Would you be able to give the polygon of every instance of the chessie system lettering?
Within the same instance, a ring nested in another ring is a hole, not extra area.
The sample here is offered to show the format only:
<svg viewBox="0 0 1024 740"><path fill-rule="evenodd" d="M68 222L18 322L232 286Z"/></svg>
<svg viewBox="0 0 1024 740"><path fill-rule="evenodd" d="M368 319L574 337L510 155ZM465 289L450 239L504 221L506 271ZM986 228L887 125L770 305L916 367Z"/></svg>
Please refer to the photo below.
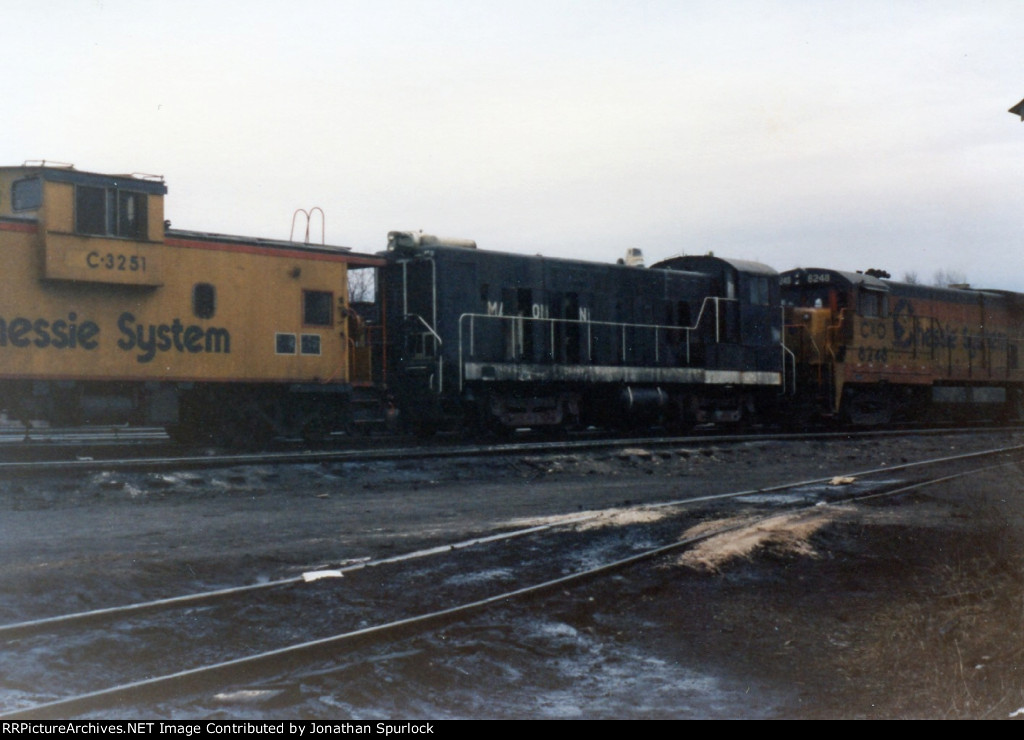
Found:
<svg viewBox="0 0 1024 740"><path fill-rule="evenodd" d="M119 337L115 343L118 350L135 353L136 361L142 364L151 362L159 352L227 354L231 352L231 333L225 328L186 324L179 318L174 318L168 323L139 323L131 312L123 312L116 321ZM79 317L76 312L69 312L66 316L57 318L7 317L0 316L0 351L4 348L23 349L27 348L95 351L101 347L102 331L100 324L91 319Z"/></svg>

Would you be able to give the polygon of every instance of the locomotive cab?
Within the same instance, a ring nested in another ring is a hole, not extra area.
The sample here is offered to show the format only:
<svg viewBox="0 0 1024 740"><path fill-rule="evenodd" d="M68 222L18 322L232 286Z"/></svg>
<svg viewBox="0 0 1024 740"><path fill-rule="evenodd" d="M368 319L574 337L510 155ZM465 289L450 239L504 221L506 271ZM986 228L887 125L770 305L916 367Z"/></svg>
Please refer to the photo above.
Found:
<svg viewBox="0 0 1024 740"><path fill-rule="evenodd" d="M886 330L880 323L889 316L889 284L872 275L815 268L800 268L783 273L781 279L787 348L795 355L798 372L795 382L798 391L795 403L800 418L811 416L838 417L841 412L850 415L853 404L842 405L844 390L849 397L843 372L849 351L858 351L856 339L859 331L866 336L885 336ZM860 423L883 423L888 413L885 403L868 402L869 393L862 393L858 403Z"/></svg>
<svg viewBox="0 0 1024 740"><path fill-rule="evenodd" d="M959 286L945 288L902 283L881 279L875 275L802 267L781 275L786 319L786 344L798 360L796 407L820 417L832 418L860 425L880 425L899 418L956 420L970 417L994 420L1020 415L1021 373L1018 358L1020 339L1020 309L1008 295Z"/></svg>
<svg viewBox="0 0 1024 740"><path fill-rule="evenodd" d="M780 368L782 323L779 311L779 289L778 274L767 266L754 262L707 256L679 256L658 263L651 269L685 270L709 276L712 301L704 306L705 317L701 323L707 344L708 362L711 366L738 367L754 372L778 372Z"/></svg>

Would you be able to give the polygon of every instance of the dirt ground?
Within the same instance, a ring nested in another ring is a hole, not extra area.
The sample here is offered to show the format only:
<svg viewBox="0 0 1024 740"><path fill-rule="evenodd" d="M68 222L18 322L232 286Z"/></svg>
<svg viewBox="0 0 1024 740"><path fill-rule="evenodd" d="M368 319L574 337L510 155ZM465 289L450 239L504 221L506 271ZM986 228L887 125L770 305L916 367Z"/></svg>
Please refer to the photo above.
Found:
<svg viewBox="0 0 1024 740"><path fill-rule="evenodd" d="M659 649L693 665L714 666L719 674L784 691L785 697L768 715L789 718L1010 718L1024 712L1024 547L1020 473L1016 471L1001 480L973 481L903 501L841 513L828 522L781 522L744 556L731 539L708 547L705 558L688 557L678 566L662 566L672 576L621 602L627 605L629 622L660 625L653 639Z"/></svg>
<svg viewBox="0 0 1024 740"><path fill-rule="evenodd" d="M450 690L429 704L391 706L421 716L466 716L868 718L1006 718L1024 716L1024 478L1014 464L872 505L825 508L715 540L684 556L662 559L546 597L535 604L546 634L568 630L596 656L608 680L592 693L615 691L616 701L581 698L591 678L581 669L559 684L557 709L538 711L541 680L524 696L501 705L492 695L459 705ZM1018 434L914 439L767 443L535 455L524 458L246 468L161 475L95 473L72 480L0 480L0 621L7 622L274 578L362 557L379 557L491 532L554 515L766 486L777 482L832 476L984 447L1022 443ZM701 700L666 691L668 669L713 677L718 688ZM538 648L522 675L552 669L550 656ZM344 705L338 715L376 712ZM468 674L466 691L486 691Z"/></svg>

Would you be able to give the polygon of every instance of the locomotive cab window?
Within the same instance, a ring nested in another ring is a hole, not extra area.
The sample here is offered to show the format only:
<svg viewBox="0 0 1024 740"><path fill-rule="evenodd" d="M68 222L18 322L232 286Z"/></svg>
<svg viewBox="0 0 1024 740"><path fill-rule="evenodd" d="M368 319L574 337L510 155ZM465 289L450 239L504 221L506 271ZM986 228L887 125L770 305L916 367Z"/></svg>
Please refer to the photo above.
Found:
<svg viewBox="0 0 1024 740"><path fill-rule="evenodd" d="M216 290L214 286L208 283L198 283L193 286L192 299L193 313L197 318L204 319L208 319L214 316L216 309Z"/></svg>
<svg viewBox="0 0 1024 740"><path fill-rule="evenodd" d="M761 305L759 306L769 305L770 301L770 287L769 278L762 276L756 276L748 278L749 286L749 296L751 305Z"/></svg>
<svg viewBox="0 0 1024 740"><path fill-rule="evenodd" d="M303 324L307 326L333 326L332 312L333 300L333 293L325 291L303 291Z"/></svg>
<svg viewBox="0 0 1024 740"><path fill-rule="evenodd" d="M117 188L106 188L93 186L77 185L75 192L75 229L78 234L120 237L141 240L147 238L147 196L143 193L124 191Z"/></svg>
<svg viewBox="0 0 1024 740"><path fill-rule="evenodd" d="M859 314L863 317L879 317L884 318L888 316L888 296L884 293L862 289L859 294L858 307Z"/></svg>

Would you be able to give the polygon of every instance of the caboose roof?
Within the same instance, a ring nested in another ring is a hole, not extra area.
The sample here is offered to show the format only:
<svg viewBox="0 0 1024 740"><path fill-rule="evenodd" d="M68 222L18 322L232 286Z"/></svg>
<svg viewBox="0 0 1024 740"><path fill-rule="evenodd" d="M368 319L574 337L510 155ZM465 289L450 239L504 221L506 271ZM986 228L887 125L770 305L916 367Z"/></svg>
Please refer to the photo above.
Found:
<svg viewBox="0 0 1024 740"><path fill-rule="evenodd" d="M2 168L9 171L23 171L26 177L40 177L47 181L101 187L111 187L136 192L158 195L167 194L167 187L161 176L134 174L113 175L80 171L70 165L58 166L41 163L37 164L29 162L24 165Z"/></svg>

